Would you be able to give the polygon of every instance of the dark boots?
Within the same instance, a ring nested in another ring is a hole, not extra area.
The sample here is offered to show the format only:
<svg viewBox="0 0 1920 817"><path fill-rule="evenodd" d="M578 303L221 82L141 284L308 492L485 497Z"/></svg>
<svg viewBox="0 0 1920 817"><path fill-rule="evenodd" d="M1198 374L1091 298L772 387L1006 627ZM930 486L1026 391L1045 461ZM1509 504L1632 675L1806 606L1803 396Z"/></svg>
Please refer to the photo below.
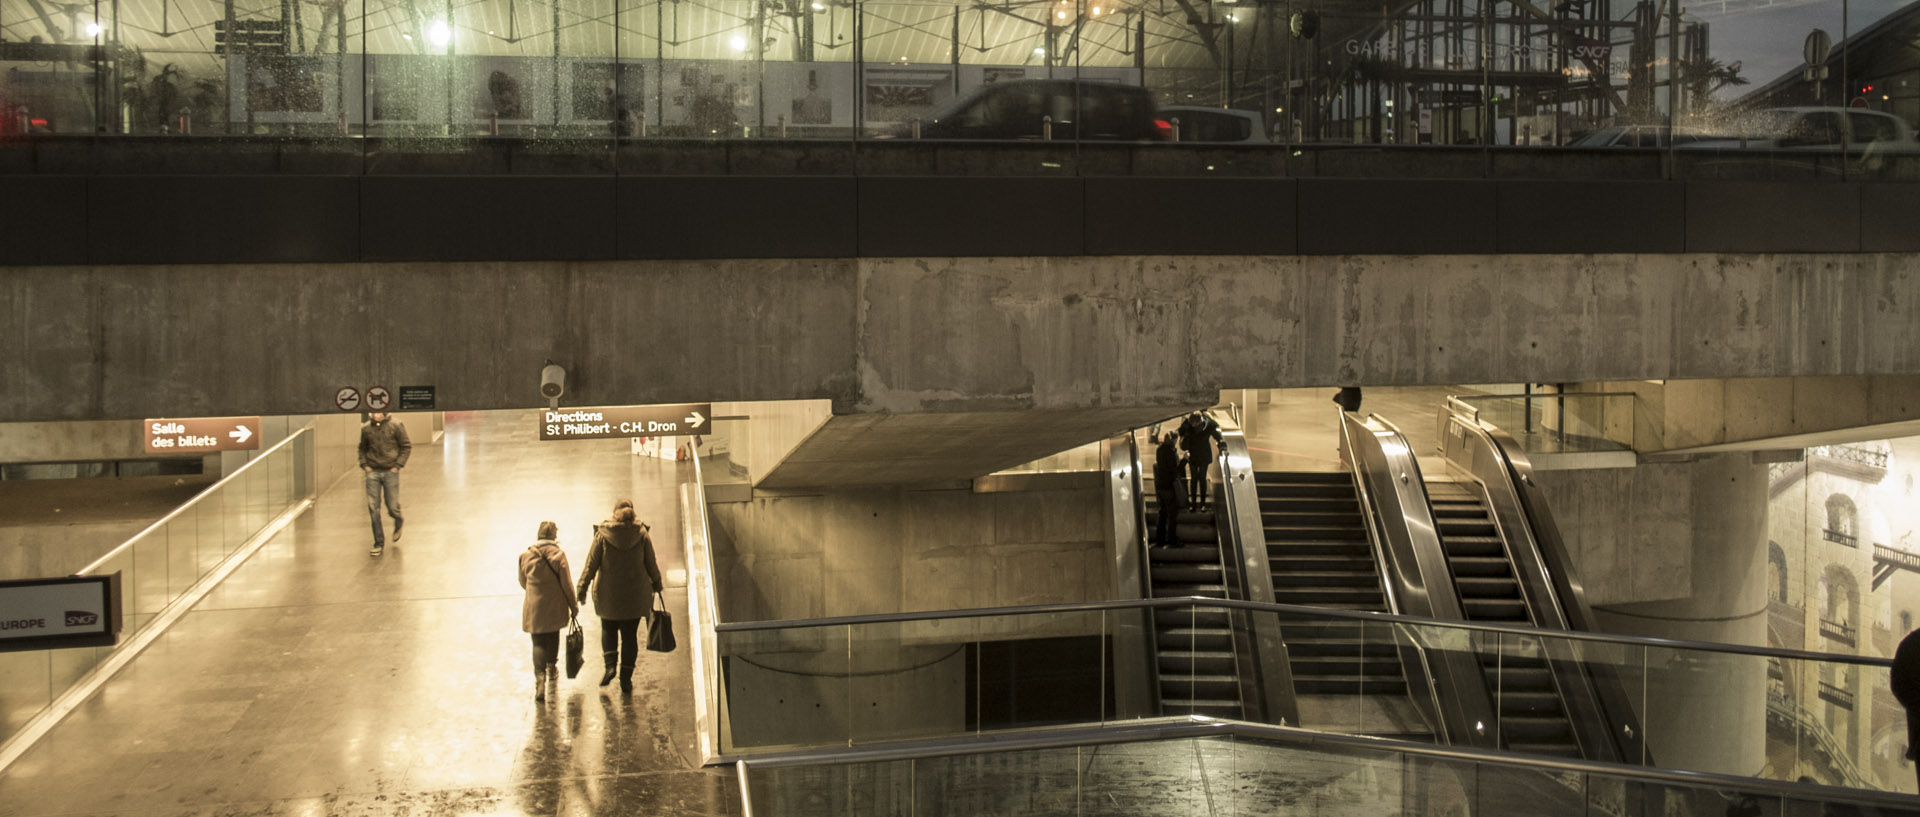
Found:
<svg viewBox="0 0 1920 817"><path fill-rule="evenodd" d="M618 652L605 652L603 656L605 670L598 684L603 687L608 685L616 677ZM631 674L631 668L627 668L627 675Z"/></svg>

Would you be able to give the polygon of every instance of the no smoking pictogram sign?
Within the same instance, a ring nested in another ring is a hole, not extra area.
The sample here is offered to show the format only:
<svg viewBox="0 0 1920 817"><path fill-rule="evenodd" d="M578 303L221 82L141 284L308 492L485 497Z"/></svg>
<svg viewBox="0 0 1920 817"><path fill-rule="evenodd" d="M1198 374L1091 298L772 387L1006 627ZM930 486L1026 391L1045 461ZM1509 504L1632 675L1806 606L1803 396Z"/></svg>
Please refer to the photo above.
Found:
<svg viewBox="0 0 1920 817"><path fill-rule="evenodd" d="M374 411L386 410L391 403L391 393L385 386L374 386L369 388L366 393L366 401L368 409Z"/></svg>
<svg viewBox="0 0 1920 817"><path fill-rule="evenodd" d="M342 387L335 395L336 407L341 411L352 411L358 408L360 404L360 393L355 387Z"/></svg>

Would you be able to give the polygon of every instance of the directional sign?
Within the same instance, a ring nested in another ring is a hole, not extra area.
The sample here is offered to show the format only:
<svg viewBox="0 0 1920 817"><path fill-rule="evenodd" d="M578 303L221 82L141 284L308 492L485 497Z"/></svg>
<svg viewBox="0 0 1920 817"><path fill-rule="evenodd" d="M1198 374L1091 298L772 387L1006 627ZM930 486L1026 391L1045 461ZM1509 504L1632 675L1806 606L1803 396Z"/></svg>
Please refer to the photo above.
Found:
<svg viewBox="0 0 1920 817"><path fill-rule="evenodd" d="M546 410L540 411L540 440L571 440L647 436L660 436L710 433L711 429L711 404L678 404L673 405L599 407Z"/></svg>
<svg viewBox="0 0 1920 817"><path fill-rule="evenodd" d="M260 417L193 418L177 419L147 419L143 423L145 451L150 454L196 454L230 450L256 450L260 448Z"/></svg>
<svg viewBox="0 0 1920 817"><path fill-rule="evenodd" d="M109 575L8 581L0 582L0 651L24 650L113 645L122 628L120 574Z"/></svg>

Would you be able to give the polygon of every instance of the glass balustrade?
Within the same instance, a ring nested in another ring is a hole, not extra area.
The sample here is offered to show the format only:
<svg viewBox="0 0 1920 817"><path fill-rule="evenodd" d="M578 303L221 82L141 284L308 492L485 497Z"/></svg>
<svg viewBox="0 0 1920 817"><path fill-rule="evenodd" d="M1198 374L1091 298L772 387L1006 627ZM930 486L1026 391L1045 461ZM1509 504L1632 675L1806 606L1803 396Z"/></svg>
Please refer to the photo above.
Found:
<svg viewBox="0 0 1920 817"><path fill-rule="evenodd" d="M1200 606L1159 601L972 613L887 616L804 622L721 625L715 635L723 754L746 757L773 752L1019 732L1067 724L1116 724L1163 715L1162 701L1236 698L1244 708L1227 719L1277 723L1285 707L1262 696L1291 696L1300 725L1320 731L1786 781L1806 778L1855 788L1913 792L1912 768L1878 758L1871 736L1905 721L1889 694L1888 660L1464 624L1235 602ZM1199 624L1221 612L1237 618L1232 646L1202 644ZM1274 621L1286 652L1261 656L1246 635L1261 616ZM1861 713L1859 728L1835 731L1820 721L1835 699ZM1291 688L1260 676L1283 670L1290 676Z"/></svg>
<svg viewBox="0 0 1920 817"><path fill-rule="evenodd" d="M80 571L79 575L121 574L123 625L118 646L0 653L0 743L14 735L99 664L124 647L185 594L228 561L244 545L313 494L314 434L309 426L262 453L161 520Z"/></svg>

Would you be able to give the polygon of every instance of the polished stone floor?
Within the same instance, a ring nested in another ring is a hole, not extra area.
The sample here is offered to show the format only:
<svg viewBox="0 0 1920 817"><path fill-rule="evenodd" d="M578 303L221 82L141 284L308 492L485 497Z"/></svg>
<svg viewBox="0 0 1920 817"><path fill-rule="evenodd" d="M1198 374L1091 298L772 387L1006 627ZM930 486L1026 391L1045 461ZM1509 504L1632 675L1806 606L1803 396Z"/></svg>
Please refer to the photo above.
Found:
<svg viewBox="0 0 1920 817"><path fill-rule="evenodd" d="M616 498L631 497L653 530L683 646L687 616L676 485L681 464L629 455L627 440L538 443L533 411L448 415L446 437L436 445L418 445L401 481L407 535L371 559L363 495L357 473L330 486L309 513L269 543L136 660L0 775L0 814L171 817L230 815L733 815L741 811L732 771L701 769L695 754L689 650L643 655L631 697L598 687L597 619L587 618L589 664L544 705L532 701L528 639L520 630L516 561L542 520L553 520L576 571L585 558L592 523L606 517Z"/></svg>
<svg viewBox="0 0 1920 817"><path fill-rule="evenodd" d="M1243 415L1249 417L1247 441L1256 471L1342 471L1338 453L1338 407L1331 402L1335 388L1267 390L1267 402L1259 403ZM1391 387L1364 389L1361 412L1380 415L1399 428L1418 457L1425 476L1430 478L1445 475L1444 461L1438 456L1439 432L1438 419L1448 395L1469 391L1455 387Z"/></svg>

